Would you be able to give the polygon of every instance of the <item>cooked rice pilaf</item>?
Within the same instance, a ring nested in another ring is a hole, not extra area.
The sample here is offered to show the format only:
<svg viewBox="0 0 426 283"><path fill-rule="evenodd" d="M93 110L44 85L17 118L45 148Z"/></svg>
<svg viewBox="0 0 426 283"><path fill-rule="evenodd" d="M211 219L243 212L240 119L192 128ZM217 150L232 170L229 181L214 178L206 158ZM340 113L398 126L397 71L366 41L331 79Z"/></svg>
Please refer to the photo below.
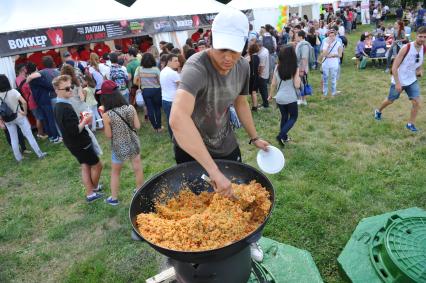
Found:
<svg viewBox="0 0 426 283"><path fill-rule="evenodd" d="M181 251L204 251L218 248L228 245L241 239L259 227L264 221L269 212L271 205L269 193L261 184L252 181L248 184L232 184L233 191L238 200L233 200L216 193L201 192L198 196L186 188L175 197L163 204L158 202L155 206L155 213L141 214L137 215L137 224L140 234L149 241L164 248Z"/></svg>

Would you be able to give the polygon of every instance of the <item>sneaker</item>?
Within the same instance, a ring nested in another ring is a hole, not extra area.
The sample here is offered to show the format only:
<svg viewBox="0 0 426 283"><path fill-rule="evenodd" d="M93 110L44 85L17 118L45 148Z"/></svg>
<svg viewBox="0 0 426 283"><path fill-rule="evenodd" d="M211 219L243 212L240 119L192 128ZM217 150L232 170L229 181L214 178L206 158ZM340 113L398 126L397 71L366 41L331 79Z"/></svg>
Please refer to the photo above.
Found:
<svg viewBox="0 0 426 283"><path fill-rule="evenodd" d="M284 146L284 142L286 142L284 140L277 136L276 139L279 144L279 145Z"/></svg>
<svg viewBox="0 0 426 283"><path fill-rule="evenodd" d="M250 244L251 257L254 261L258 262L262 262L263 260L263 252L261 248L258 244L257 242Z"/></svg>
<svg viewBox="0 0 426 283"><path fill-rule="evenodd" d="M87 197L86 195L86 199L87 203L91 203L103 197L103 195L99 193L95 193L93 196Z"/></svg>
<svg viewBox="0 0 426 283"><path fill-rule="evenodd" d="M378 111L380 110L376 109L374 111L374 118L377 120L381 120L381 117L382 113Z"/></svg>
<svg viewBox="0 0 426 283"><path fill-rule="evenodd" d="M302 100L297 99L299 100L297 100L297 105L301 105L302 104Z"/></svg>
<svg viewBox="0 0 426 283"><path fill-rule="evenodd" d="M42 159L44 159L47 155L47 153L46 152L42 152L40 156L37 158Z"/></svg>
<svg viewBox="0 0 426 283"><path fill-rule="evenodd" d="M251 109L251 110L256 112L258 109L258 107L253 106Z"/></svg>
<svg viewBox="0 0 426 283"><path fill-rule="evenodd" d="M407 123L406 126L407 129L413 132L417 132L419 130L413 125L415 124Z"/></svg>
<svg viewBox="0 0 426 283"><path fill-rule="evenodd" d="M48 136L47 135L43 135L37 134L37 138L44 140L48 138Z"/></svg>
<svg viewBox="0 0 426 283"><path fill-rule="evenodd" d="M303 100L302 103L303 105L307 106L307 104L308 104L306 100Z"/></svg>
<svg viewBox="0 0 426 283"><path fill-rule="evenodd" d="M287 137L287 139L283 140L286 144L287 143L293 140L291 139L293 138Z"/></svg>
<svg viewBox="0 0 426 283"><path fill-rule="evenodd" d="M54 144L58 144L62 142L62 138L58 137L53 139L49 138L50 142Z"/></svg>
<svg viewBox="0 0 426 283"><path fill-rule="evenodd" d="M109 204L113 206L117 206L119 203L120 202L116 199L117 200L112 199L111 195L110 198L109 196L106 200L105 198L105 203Z"/></svg>
<svg viewBox="0 0 426 283"><path fill-rule="evenodd" d="M25 151L24 149L22 153L25 154L30 154L33 152L31 150L25 149Z"/></svg>
<svg viewBox="0 0 426 283"><path fill-rule="evenodd" d="M388 68L386 68L384 72L387 73L389 73L390 69Z"/></svg>
<svg viewBox="0 0 426 283"><path fill-rule="evenodd" d="M101 192L103 189L103 184L99 183L95 189L93 189L93 192L97 193L95 192Z"/></svg>

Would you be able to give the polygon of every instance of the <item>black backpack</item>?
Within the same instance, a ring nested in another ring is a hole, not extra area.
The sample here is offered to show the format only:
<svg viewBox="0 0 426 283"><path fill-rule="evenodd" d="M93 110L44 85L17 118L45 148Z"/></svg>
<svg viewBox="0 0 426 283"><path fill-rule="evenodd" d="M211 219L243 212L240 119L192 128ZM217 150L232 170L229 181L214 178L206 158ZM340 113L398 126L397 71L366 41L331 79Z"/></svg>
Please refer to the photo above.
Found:
<svg viewBox="0 0 426 283"><path fill-rule="evenodd" d="M267 50L268 48L269 53L272 54L275 52L274 44L273 39L271 35L267 35L269 36L263 36L262 42L263 40L263 45Z"/></svg>
<svg viewBox="0 0 426 283"><path fill-rule="evenodd" d="M10 122L16 119L17 117L17 112L18 111L14 112L12 110L7 104L5 100L7 96L7 91L4 98L5 99L0 98L0 116L4 122Z"/></svg>

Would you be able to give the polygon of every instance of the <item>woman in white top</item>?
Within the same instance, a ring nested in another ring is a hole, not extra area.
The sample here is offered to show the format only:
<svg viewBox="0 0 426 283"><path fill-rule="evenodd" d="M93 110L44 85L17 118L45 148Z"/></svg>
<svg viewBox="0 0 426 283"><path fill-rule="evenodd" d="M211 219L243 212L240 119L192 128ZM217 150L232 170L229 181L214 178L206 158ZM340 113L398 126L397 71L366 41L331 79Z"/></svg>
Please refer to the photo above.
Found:
<svg viewBox="0 0 426 283"><path fill-rule="evenodd" d="M325 25L324 21L320 21L320 28L318 30L319 36L321 41L325 38L328 31L327 25Z"/></svg>
<svg viewBox="0 0 426 283"><path fill-rule="evenodd" d="M0 74L0 104L5 103L14 114L13 117L0 117L0 124L5 126L9 132L11 140L12 149L16 160L20 162L23 158L19 148L19 143L18 138L17 127L19 127L32 148L39 158L43 158L47 154L41 151L32 133L30 124L26 116L27 114L27 103L17 90L11 88L10 83L8 79L4 74ZM19 105L21 102L22 108Z"/></svg>
<svg viewBox="0 0 426 283"><path fill-rule="evenodd" d="M278 56L278 65L274 73L271 84L268 100L271 100L273 94L276 92L275 99L281 113L280 131L276 138L276 139L281 146L284 146L284 143L289 141L288 133L297 120L298 115L297 94L296 89L299 89L301 84L301 79L299 75L299 70L297 66L297 57L294 48L290 45L286 45L280 49Z"/></svg>

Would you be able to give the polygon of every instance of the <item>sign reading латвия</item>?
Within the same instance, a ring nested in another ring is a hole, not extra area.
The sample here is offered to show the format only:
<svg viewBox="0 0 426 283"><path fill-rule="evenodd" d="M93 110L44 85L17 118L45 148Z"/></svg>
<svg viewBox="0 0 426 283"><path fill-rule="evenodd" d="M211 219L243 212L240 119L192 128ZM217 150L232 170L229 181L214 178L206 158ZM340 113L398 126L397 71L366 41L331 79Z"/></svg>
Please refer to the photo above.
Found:
<svg viewBox="0 0 426 283"><path fill-rule="evenodd" d="M94 23L81 25L45 28L30 30L0 33L0 57L8 56L74 45L129 37L134 37L162 32L166 32L197 29L200 27L210 26L216 14L213 13L209 14L205 14L181 16L150 18ZM245 12L249 19L253 19L252 9Z"/></svg>

